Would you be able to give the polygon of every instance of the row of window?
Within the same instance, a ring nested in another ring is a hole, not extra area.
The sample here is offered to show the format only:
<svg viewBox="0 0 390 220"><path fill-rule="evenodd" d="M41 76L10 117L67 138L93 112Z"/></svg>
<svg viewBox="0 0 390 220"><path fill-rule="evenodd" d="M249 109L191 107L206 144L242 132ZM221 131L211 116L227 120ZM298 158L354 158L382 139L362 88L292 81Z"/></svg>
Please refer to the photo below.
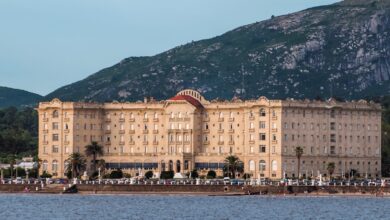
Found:
<svg viewBox="0 0 390 220"><path fill-rule="evenodd" d="M318 141L327 142L329 139L329 142L333 143L338 142L338 143L342 143L343 141L352 143L353 142L360 143L361 141L364 143L370 143L374 141L374 143L379 143L379 137L377 136L361 136L359 135L355 136L349 135L351 136L344 135L346 136L340 135L338 135L338 139L336 134L332 134L328 135L322 135L322 138L320 138L320 135L310 135L310 137L309 141L315 142L314 141L320 142ZM304 142L308 141L307 140L307 135L285 134L283 140L286 141L298 141L302 140ZM374 139L373 141L372 139L373 137Z"/></svg>
<svg viewBox="0 0 390 220"><path fill-rule="evenodd" d="M328 128L331 130L336 130L336 123L332 121L327 127L327 123L322 123L322 127L320 123L314 124L316 123L310 123L310 125L306 127L306 123L301 123L303 124L293 122L289 123L285 122L284 124L284 128L287 129L291 128L292 129L303 129L303 130L307 129L313 131L318 130L327 130ZM370 124L367 125L363 124L357 124L349 123L351 124L344 123L344 127L343 124L342 123L338 123L338 127L337 128L338 130L342 130L344 128L345 130L356 131L365 130L370 131L372 130L377 131L379 130L379 126L380 125L376 124L373 126Z"/></svg>

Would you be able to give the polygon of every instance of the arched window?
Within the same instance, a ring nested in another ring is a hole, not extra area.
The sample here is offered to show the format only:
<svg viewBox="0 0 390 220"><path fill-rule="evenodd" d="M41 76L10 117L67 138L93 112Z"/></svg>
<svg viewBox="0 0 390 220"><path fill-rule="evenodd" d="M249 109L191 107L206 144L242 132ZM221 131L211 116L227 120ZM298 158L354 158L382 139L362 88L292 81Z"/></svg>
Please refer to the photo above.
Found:
<svg viewBox="0 0 390 220"><path fill-rule="evenodd" d="M252 160L250 160L249 163L249 170L251 171L255 171L255 162Z"/></svg>
<svg viewBox="0 0 390 220"><path fill-rule="evenodd" d="M120 116L121 119L125 118L124 117L124 113L121 113Z"/></svg>
<svg viewBox="0 0 390 220"><path fill-rule="evenodd" d="M266 169L266 162L264 160L260 160L259 163L259 170L261 171L265 171Z"/></svg>
<svg viewBox="0 0 390 220"><path fill-rule="evenodd" d="M173 171L173 162L171 159L169 162L169 166L168 171Z"/></svg>
<svg viewBox="0 0 390 220"><path fill-rule="evenodd" d="M44 160L42 164L42 167L43 171L47 171L48 167L48 161L46 160Z"/></svg>
<svg viewBox="0 0 390 220"><path fill-rule="evenodd" d="M224 116L223 112L220 112L219 114L219 118L223 118Z"/></svg>
<svg viewBox="0 0 390 220"><path fill-rule="evenodd" d="M265 117L266 116L266 112L265 109L261 108L260 111L260 115L261 117Z"/></svg>
<svg viewBox="0 0 390 220"><path fill-rule="evenodd" d="M277 166L277 161L273 160L272 163L272 170L273 172L277 171L278 167L277 168L278 164Z"/></svg>
<svg viewBox="0 0 390 220"><path fill-rule="evenodd" d="M174 112L171 112L170 117L170 118L174 118Z"/></svg>
<svg viewBox="0 0 390 220"><path fill-rule="evenodd" d="M158 113L156 111L154 114L154 118L157 119L158 117Z"/></svg>
<svg viewBox="0 0 390 220"><path fill-rule="evenodd" d="M180 160L177 160L176 165L176 172L180 172L181 168L181 164Z"/></svg>
<svg viewBox="0 0 390 220"><path fill-rule="evenodd" d="M181 118L182 117L182 113L180 112L178 112L178 118Z"/></svg>
<svg viewBox="0 0 390 220"><path fill-rule="evenodd" d="M58 118L59 116L59 114L57 110L54 110L52 116L54 118Z"/></svg>
<svg viewBox="0 0 390 220"><path fill-rule="evenodd" d="M163 159L161 162L161 171L165 171L166 167L165 166L165 162Z"/></svg>
<svg viewBox="0 0 390 220"><path fill-rule="evenodd" d="M144 113L144 118L147 119L148 117L147 113Z"/></svg>
<svg viewBox="0 0 390 220"><path fill-rule="evenodd" d="M55 172L57 172L58 168L58 161L57 160L53 160L52 165L52 170L53 174Z"/></svg>
<svg viewBox="0 0 390 220"><path fill-rule="evenodd" d="M130 113L130 118L133 119L134 118L134 114L132 113Z"/></svg>

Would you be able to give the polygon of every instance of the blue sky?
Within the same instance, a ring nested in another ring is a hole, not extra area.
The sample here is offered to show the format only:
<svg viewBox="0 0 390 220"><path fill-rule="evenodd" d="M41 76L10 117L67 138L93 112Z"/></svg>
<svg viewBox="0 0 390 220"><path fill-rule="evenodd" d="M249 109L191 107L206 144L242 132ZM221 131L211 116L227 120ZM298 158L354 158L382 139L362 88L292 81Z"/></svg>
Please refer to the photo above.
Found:
<svg viewBox="0 0 390 220"><path fill-rule="evenodd" d="M1 0L0 5L0 86L5 86L22 89L44 95L62 86L82 79L94 73L103 68L111 66L123 59L132 56L147 56L156 54L171 48L191 41L214 37L239 26L267 19L272 15L280 15L305 9L310 7L338 2L334 0L195 0L137 0L33 0Z"/></svg>

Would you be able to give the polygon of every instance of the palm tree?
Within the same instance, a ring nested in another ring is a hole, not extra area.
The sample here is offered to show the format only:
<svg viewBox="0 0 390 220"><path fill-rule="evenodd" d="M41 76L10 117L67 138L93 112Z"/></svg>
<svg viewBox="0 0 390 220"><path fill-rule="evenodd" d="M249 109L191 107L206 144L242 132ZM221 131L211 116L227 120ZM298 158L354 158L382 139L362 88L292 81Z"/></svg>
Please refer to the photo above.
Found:
<svg viewBox="0 0 390 220"><path fill-rule="evenodd" d="M12 155L7 159L9 159L10 167L10 173L11 183L12 185L13 173L14 165L16 162L15 156L13 155Z"/></svg>
<svg viewBox="0 0 390 220"><path fill-rule="evenodd" d="M85 169L86 161L84 157L79 153L71 153L73 154L69 155L68 159L67 159L70 165L70 166L67 167L67 171L65 172L71 172L72 174L72 178L74 178L80 175L81 172Z"/></svg>
<svg viewBox="0 0 390 220"><path fill-rule="evenodd" d="M329 174L330 178L331 181L332 178L332 174L334 173L335 167L335 163L333 162L329 162L327 166L327 170Z"/></svg>
<svg viewBox="0 0 390 220"><path fill-rule="evenodd" d="M303 154L303 148L299 146L298 145L295 149L296 156L298 161L298 180L300 176L300 161L301 157Z"/></svg>
<svg viewBox="0 0 390 220"><path fill-rule="evenodd" d="M231 178L235 177L236 172L242 172L243 170L243 164L241 160L236 156L232 155L229 155L229 156L225 158L225 165L224 170L226 170Z"/></svg>
<svg viewBox="0 0 390 220"><path fill-rule="evenodd" d="M85 152L86 156L91 156L93 157L92 166L92 171L95 172L96 170L96 166L97 160L96 162L97 156L102 156L103 154L103 147L98 144L97 142L93 141L91 144L86 146L85 148Z"/></svg>

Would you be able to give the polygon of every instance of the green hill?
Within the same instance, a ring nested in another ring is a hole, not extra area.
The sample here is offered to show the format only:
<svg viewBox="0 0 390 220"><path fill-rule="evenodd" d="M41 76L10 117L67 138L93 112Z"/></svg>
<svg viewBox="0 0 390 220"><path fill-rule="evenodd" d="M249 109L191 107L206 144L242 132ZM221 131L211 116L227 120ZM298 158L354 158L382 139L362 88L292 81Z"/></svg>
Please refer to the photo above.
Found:
<svg viewBox="0 0 390 220"><path fill-rule="evenodd" d="M152 96L159 99L164 99L172 96L177 92L185 88L192 88L202 92L208 99L219 98L231 99L234 95L244 98L254 98L264 95L270 98L308 98L336 96L348 99L356 99L389 94L390 88L390 31L390 1L373 1L349 0L335 4L312 8L298 12L243 26L213 38L189 43L151 57L130 57L113 66L102 70L78 82L62 87L45 97L45 99L59 98L63 100L124 101L142 100L144 96Z"/></svg>
<svg viewBox="0 0 390 220"><path fill-rule="evenodd" d="M22 107L31 107L37 104L42 98L40 95L29 92L22 90L5 87L0 87L0 108L11 107L9 106Z"/></svg>

